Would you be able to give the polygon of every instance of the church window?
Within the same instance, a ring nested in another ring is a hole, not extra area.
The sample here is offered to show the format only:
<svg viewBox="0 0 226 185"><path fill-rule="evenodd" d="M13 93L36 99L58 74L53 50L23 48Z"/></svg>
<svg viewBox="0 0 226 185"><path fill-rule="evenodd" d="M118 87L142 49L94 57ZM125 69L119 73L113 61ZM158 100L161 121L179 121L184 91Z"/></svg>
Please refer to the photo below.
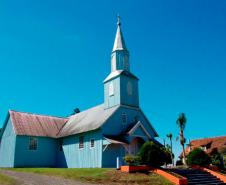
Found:
<svg viewBox="0 0 226 185"><path fill-rule="evenodd" d="M126 113L122 113L122 123L125 124L127 123L127 117Z"/></svg>
<svg viewBox="0 0 226 185"><path fill-rule="evenodd" d="M79 138L79 149L85 148L84 147L84 138L85 137L81 136Z"/></svg>
<svg viewBox="0 0 226 185"><path fill-rule="evenodd" d="M112 81L109 85L109 96L113 96L114 94L114 87Z"/></svg>
<svg viewBox="0 0 226 185"><path fill-rule="evenodd" d="M90 142L90 147L93 148L94 148L95 144L95 140L93 139L91 139Z"/></svg>
<svg viewBox="0 0 226 185"><path fill-rule="evenodd" d="M132 89L132 83L129 81L127 84L127 91L128 95L132 95L133 94Z"/></svg>
<svg viewBox="0 0 226 185"><path fill-rule="evenodd" d="M29 140L29 150L37 150L38 143L38 139L35 137L30 137Z"/></svg>

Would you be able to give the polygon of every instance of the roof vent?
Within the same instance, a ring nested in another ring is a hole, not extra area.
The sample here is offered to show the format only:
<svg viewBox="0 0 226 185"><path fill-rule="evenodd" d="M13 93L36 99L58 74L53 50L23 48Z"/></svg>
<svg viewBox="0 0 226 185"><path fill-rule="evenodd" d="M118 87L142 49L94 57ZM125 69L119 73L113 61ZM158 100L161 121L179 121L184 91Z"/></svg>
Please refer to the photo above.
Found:
<svg viewBox="0 0 226 185"><path fill-rule="evenodd" d="M75 108L72 113L71 115L76 115L74 114L80 113L80 109L79 108Z"/></svg>

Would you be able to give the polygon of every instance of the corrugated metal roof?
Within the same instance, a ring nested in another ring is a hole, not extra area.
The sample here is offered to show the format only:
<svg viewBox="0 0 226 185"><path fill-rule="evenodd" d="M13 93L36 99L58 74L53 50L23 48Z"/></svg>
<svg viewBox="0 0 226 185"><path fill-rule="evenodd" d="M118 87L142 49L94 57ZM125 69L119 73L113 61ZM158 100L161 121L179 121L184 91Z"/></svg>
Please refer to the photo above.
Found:
<svg viewBox="0 0 226 185"><path fill-rule="evenodd" d="M119 106L111 107L113 108L104 109L104 104L102 104L95 107L91 108L87 110L71 116L68 121L61 130L58 136L61 137L67 136L80 133L89 131L97 129L102 126L113 113L117 110Z"/></svg>
<svg viewBox="0 0 226 185"><path fill-rule="evenodd" d="M56 138L60 130L66 122L68 120L67 118L63 118L51 116L33 114L29 113L19 112L11 110L9 112L12 123L16 134L19 135L39 136L42 136Z"/></svg>

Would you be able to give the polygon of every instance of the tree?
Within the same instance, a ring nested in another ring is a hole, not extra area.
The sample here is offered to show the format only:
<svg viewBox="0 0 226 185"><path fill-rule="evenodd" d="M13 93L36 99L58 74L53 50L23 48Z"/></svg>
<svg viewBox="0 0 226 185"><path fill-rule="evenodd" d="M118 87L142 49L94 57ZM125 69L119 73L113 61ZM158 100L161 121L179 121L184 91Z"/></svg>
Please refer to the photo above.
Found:
<svg viewBox="0 0 226 185"><path fill-rule="evenodd" d="M176 122L178 126L180 131L179 136L180 134L180 143L182 147L183 159L184 164L186 164L186 160L185 149L184 145L186 142L186 140L184 136L184 131L186 124L187 120L185 114L183 113L181 113L177 119Z"/></svg>
<svg viewBox="0 0 226 185"><path fill-rule="evenodd" d="M211 160L208 154L201 149L199 148L197 148L193 150L187 155L187 164L191 166L192 165L206 166L210 164L211 162Z"/></svg>
<svg viewBox="0 0 226 185"><path fill-rule="evenodd" d="M165 158L164 156L165 160L165 164L167 164L165 165L172 164L172 160L174 157L174 156L171 151L170 147L167 143L166 147L164 147L162 148L165 154Z"/></svg>
<svg viewBox="0 0 226 185"><path fill-rule="evenodd" d="M172 163L174 165L173 155L172 144L172 140L173 136L172 133L170 133L166 135L167 137L170 141L170 150Z"/></svg>
<svg viewBox="0 0 226 185"><path fill-rule="evenodd" d="M211 164L217 166L218 168L223 169L224 167L223 154L222 156L223 149L222 151L223 147L219 152L217 148L214 148L211 152L210 154L211 158Z"/></svg>
<svg viewBox="0 0 226 185"><path fill-rule="evenodd" d="M141 162L144 164L149 165L154 167L158 167L164 165L166 162L166 155L164 149L158 145L151 141L152 142L147 142L143 144L140 150L138 155L141 157Z"/></svg>

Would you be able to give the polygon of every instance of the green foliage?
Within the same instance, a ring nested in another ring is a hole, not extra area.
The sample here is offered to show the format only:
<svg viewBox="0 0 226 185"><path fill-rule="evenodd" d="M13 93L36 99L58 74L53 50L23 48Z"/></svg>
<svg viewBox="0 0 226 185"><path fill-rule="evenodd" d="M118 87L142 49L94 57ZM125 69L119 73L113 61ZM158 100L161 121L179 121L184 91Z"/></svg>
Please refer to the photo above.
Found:
<svg viewBox="0 0 226 185"><path fill-rule="evenodd" d="M146 142L141 148L139 154L139 155L141 158L141 162L144 164L149 165L154 167L158 167L164 165L169 159L166 154L165 150L161 147L152 142Z"/></svg>
<svg viewBox="0 0 226 185"><path fill-rule="evenodd" d="M165 148L163 148L163 150L165 153L165 163L166 165L171 164L172 164L172 161L173 155L170 150L169 150Z"/></svg>
<svg viewBox="0 0 226 185"><path fill-rule="evenodd" d="M187 120L185 114L183 113L181 113L178 118L176 122L179 128L183 131L185 128Z"/></svg>
<svg viewBox="0 0 226 185"><path fill-rule="evenodd" d="M53 176L57 176L66 179L70 179L78 181L88 182L88 184L107 184L116 185L131 184L142 185L146 184L159 185L172 185L171 183L164 178L156 174L151 173L149 174L138 173L136 174L129 174L123 173L114 169L106 168L69 168L71 169L65 168L14 168L10 168L6 170L10 170L18 172L28 172L38 174L46 175L50 176L50 178ZM0 179L0 185L4 185L1 180L1 176ZM15 185L13 184L6 184L9 185Z"/></svg>
<svg viewBox="0 0 226 185"><path fill-rule="evenodd" d="M217 153L211 156L211 163L216 166L220 168L221 169L225 168L224 167L223 159L220 153Z"/></svg>
<svg viewBox="0 0 226 185"><path fill-rule="evenodd" d="M207 154L201 149L200 148L196 148L187 155L187 164L190 165L195 165L206 166L210 164L211 160L208 154Z"/></svg>
<svg viewBox="0 0 226 185"><path fill-rule="evenodd" d="M15 179L14 181L14 179L3 174L0 174L0 184L3 185L16 185L17 183Z"/></svg>
<svg viewBox="0 0 226 185"><path fill-rule="evenodd" d="M141 158L140 156L128 155L127 154L124 158L124 160L126 163L127 164L130 166L135 166L140 164Z"/></svg>

